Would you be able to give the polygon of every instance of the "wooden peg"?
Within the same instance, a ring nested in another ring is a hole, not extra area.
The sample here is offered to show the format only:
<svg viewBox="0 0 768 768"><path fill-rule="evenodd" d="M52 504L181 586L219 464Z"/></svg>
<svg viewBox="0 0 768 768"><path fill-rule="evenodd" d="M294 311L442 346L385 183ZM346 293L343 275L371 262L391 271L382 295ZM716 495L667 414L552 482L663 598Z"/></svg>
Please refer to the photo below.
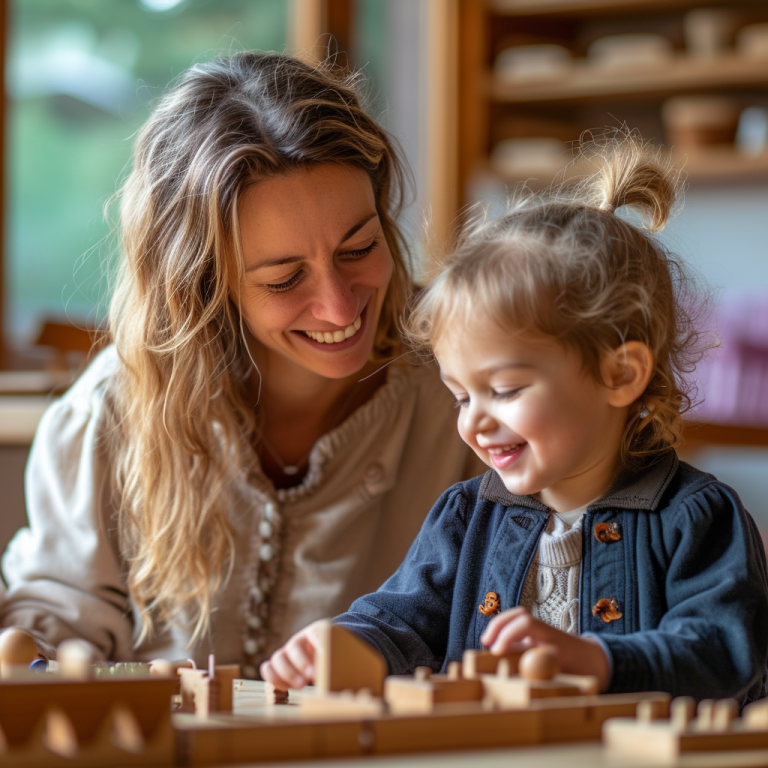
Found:
<svg viewBox="0 0 768 768"><path fill-rule="evenodd" d="M461 663L457 661L452 661L448 663L447 673L448 679L453 681L456 680L460 680L462 676L461 673Z"/></svg>
<svg viewBox="0 0 768 768"><path fill-rule="evenodd" d="M636 710L636 718L638 722L649 723L663 718L665 714L665 708L660 702L649 700L643 700L638 703Z"/></svg>
<svg viewBox="0 0 768 768"><path fill-rule="evenodd" d="M673 728L677 731L682 732L686 731L694 719L696 712L696 701L691 697L678 697L673 700L670 705L670 720Z"/></svg>
<svg viewBox="0 0 768 768"><path fill-rule="evenodd" d="M432 673L432 668L425 666L418 666L414 671L414 676L415 680L419 681L423 681L427 680L431 677Z"/></svg>
<svg viewBox="0 0 768 768"><path fill-rule="evenodd" d="M713 724L714 704L716 702L712 699L705 699L698 704L697 715L693 724L696 730L703 731L708 731L712 730Z"/></svg>
<svg viewBox="0 0 768 768"><path fill-rule="evenodd" d="M750 730L768 730L768 699L764 699L753 703L746 706L743 713L743 721L746 728Z"/></svg>
<svg viewBox="0 0 768 768"><path fill-rule="evenodd" d="M730 730L733 720L738 717L739 711L738 703L732 699L724 699L715 702L713 707L712 720L712 730L722 732Z"/></svg>

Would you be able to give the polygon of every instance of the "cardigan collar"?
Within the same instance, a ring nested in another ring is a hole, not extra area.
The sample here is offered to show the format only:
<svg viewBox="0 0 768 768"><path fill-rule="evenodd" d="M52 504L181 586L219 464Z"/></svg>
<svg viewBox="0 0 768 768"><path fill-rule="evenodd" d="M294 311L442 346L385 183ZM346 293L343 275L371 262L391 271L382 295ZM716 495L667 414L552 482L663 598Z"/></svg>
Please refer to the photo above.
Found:
<svg viewBox="0 0 768 768"><path fill-rule="evenodd" d="M674 450L670 450L655 460L647 463L639 470L622 469L604 495L589 505L587 509L592 510L613 507L654 511L657 507L661 498L678 468L679 460ZM497 472L489 469L485 474L481 483L480 496L485 499L509 507L523 507L548 513L552 510L532 496L519 496L508 492Z"/></svg>

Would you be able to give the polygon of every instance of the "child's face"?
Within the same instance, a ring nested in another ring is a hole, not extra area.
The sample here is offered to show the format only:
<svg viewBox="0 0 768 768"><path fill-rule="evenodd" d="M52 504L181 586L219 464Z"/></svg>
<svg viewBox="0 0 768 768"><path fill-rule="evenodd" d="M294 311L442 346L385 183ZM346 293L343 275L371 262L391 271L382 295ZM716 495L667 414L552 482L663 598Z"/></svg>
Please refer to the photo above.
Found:
<svg viewBox="0 0 768 768"><path fill-rule="evenodd" d="M446 331L435 348L443 380L456 397L459 406L458 427L460 435L487 465L495 469L510 492L519 495L534 495L554 510L564 512L586 504L606 491L619 466L619 447L626 419L626 410L609 404L609 390L584 370L580 356L551 339L509 334L489 323L477 320L454 332Z"/></svg>

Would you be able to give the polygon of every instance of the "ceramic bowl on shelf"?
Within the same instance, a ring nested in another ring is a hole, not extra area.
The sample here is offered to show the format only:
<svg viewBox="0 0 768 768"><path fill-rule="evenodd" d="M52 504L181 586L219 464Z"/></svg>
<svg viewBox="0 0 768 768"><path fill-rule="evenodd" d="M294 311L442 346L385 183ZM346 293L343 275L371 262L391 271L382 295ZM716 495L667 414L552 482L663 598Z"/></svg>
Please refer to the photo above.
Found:
<svg viewBox="0 0 768 768"><path fill-rule="evenodd" d="M768 57L768 23L760 23L746 26L739 30L736 37L736 50L742 55L755 58Z"/></svg>
<svg viewBox="0 0 768 768"><path fill-rule="evenodd" d="M648 33L637 33L605 36L597 39L589 46L587 60L589 64L601 68L616 67L623 68L653 66L660 66L672 60L675 54L671 42L665 37L661 35Z"/></svg>
<svg viewBox="0 0 768 768"><path fill-rule="evenodd" d="M571 54L565 47L554 44L512 46L501 51L496 58L495 67L496 76L500 79L517 80L531 80L554 79L570 71L572 64Z"/></svg>
<svg viewBox="0 0 768 768"><path fill-rule="evenodd" d="M490 161L493 171L503 178L510 179L524 179L529 176L546 177L547 181L561 170L573 158L564 143L558 139L546 137L501 140L495 145L491 153Z"/></svg>
<svg viewBox="0 0 768 768"><path fill-rule="evenodd" d="M685 96L670 98L662 106L662 117L667 134L668 143L682 150L721 144L732 144L735 138L740 114L740 105L736 100L719 96Z"/></svg>

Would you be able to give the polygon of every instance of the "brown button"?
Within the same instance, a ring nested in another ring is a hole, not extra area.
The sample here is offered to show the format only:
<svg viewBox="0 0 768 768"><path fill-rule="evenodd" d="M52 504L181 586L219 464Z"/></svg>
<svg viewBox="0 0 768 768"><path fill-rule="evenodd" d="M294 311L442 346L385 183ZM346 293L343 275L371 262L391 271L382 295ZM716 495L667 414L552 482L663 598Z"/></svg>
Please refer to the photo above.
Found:
<svg viewBox="0 0 768 768"><path fill-rule="evenodd" d="M494 615L500 611L500 603L498 594L492 591L486 594L484 604L478 607L480 613L486 616Z"/></svg>
<svg viewBox="0 0 768 768"><path fill-rule="evenodd" d="M622 618L623 614L618 611L618 605L615 598L601 598L592 608L592 616L599 616L606 623Z"/></svg>
<svg viewBox="0 0 768 768"><path fill-rule="evenodd" d="M619 524L614 522L607 523L605 522L595 524L594 533L595 537L599 542L608 543L615 541L619 541L621 538Z"/></svg>

